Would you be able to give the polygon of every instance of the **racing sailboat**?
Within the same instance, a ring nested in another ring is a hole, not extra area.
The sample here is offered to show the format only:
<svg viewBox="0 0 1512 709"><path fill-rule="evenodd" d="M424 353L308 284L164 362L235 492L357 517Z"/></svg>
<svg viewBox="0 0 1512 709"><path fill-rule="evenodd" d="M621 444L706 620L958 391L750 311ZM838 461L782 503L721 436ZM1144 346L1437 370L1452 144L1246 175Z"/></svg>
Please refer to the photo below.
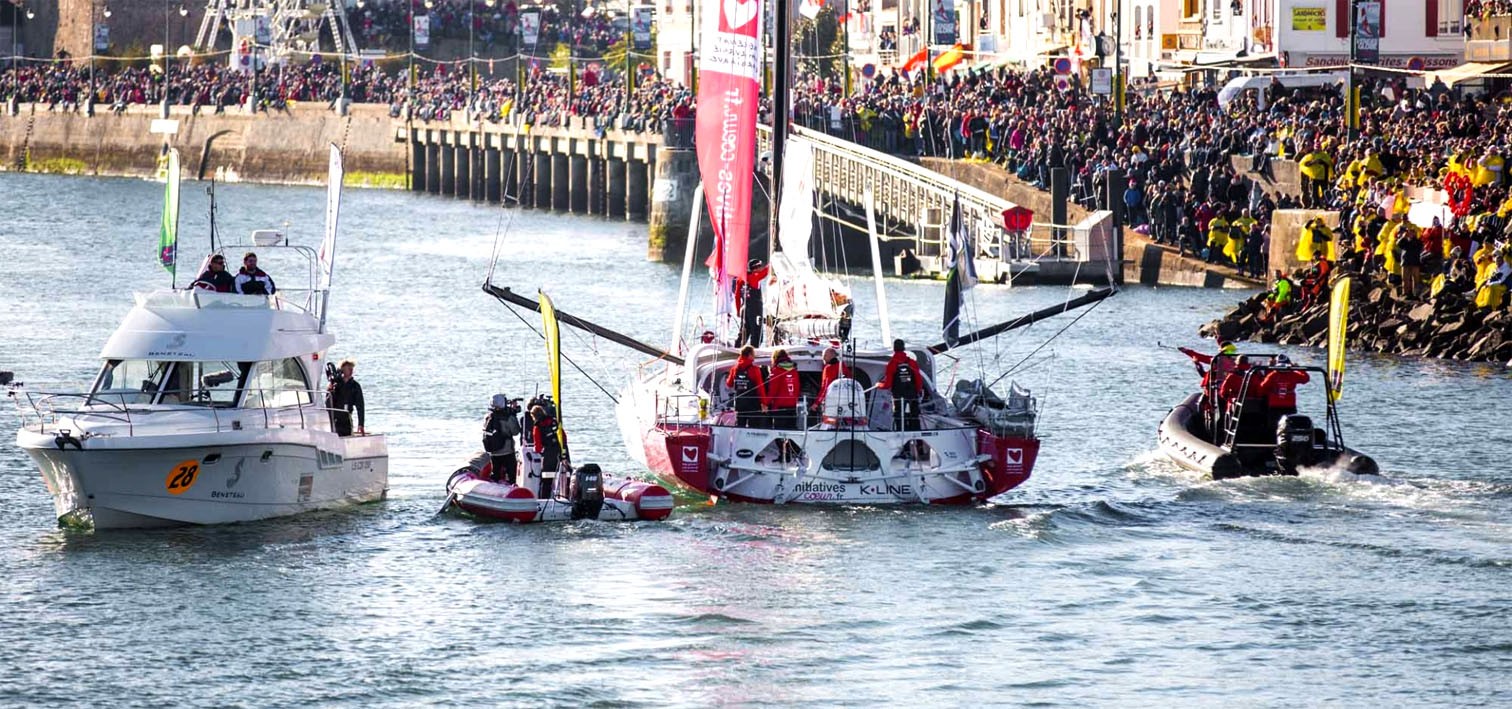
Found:
<svg viewBox="0 0 1512 709"><path fill-rule="evenodd" d="M689 239L670 347L656 347L559 311L560 321L652 356L618 397L617 417L628 452L659 476L697 494L755 503L889 504L894 503L962 504L984 501L1023 483L1031 474L1040 446L1035 427L1039 407L1032 394L1013 385L1005 398L981 381L958 381L950 392L936 381L935 356L1106 298L1113 290L1100 288L1060 304L961 336L961 297L974 281L971 266L972 245L958 205L952 223L952 270L947 289L943 342L905 350L916 375L917 415L899 416L892 391L875 385L888 376L895 355L887 322L876 238L871 239L882 334L881 346L863 347L850 337L854 308L844 284L819 274L809 257L814 171L810 144L790 137L786 120L777 120L772 133L772 183L776 185L769 271L751 255L749 236L763 11L730 13L758 5L705 0L709 21L704 27L697 132L701 183L693 202L706 202L716 246L708 259L715 305L709 328L690 340L684 330L695 239ZM782 349L795 371L799 403L792 413L756 424L736 412L732 373L745 343L753 345L756 363L767 363ZM775 53L774 116L788 116L789 56L782 50ZM488 282L484 289L508 304L539 309L533 300ZM784 49L789 34L787 13L778 11L775 46ZM842 359L833 381L823 381L826 357Z"/></svg>

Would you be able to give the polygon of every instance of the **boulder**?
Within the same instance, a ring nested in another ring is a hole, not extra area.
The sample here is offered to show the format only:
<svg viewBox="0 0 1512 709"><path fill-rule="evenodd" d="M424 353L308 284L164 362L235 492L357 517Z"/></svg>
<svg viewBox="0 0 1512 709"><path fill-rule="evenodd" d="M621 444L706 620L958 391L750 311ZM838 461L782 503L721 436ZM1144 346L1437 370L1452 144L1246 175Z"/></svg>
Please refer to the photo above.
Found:
<svg viewBox="0 0 1512 709"><path fill-rule="evenodd" d="M1424 322L1433 316L1435 309L1434 303L1421 303L1410 310L1407 314L1407 319L1418 323Z"/></svg>

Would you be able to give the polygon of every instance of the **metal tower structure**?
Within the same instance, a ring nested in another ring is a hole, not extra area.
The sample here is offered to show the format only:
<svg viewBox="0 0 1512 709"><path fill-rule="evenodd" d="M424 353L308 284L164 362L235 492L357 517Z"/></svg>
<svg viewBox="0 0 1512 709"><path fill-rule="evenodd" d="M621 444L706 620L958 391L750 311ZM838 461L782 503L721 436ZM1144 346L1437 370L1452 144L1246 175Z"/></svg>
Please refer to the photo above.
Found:
<svg viewBox="0 0 1512 709"><path fill-rule="evenodd" d="M343 0L208 0L205 14L195 40L195 47L202 51L211 49L223 26L230 26L236 34L249 34L235 31L235 27L265 23L267 44L275 56L291 51L319 51L319 40L322 29L328 26L337 54L354 58L359 50L352 31Z"/></svg>

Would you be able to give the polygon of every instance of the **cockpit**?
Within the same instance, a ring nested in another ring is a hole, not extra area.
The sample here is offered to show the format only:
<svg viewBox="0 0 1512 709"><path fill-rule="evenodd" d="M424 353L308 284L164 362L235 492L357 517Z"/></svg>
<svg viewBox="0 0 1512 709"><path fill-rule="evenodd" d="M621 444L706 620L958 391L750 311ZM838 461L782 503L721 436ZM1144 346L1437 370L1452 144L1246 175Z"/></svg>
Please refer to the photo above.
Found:
<svg viewBox="0 0 1512 709"><path fill-rule="evenodd" d="M276 408L313 403L313 393L303 364L297 357L272 361L244 362L216 361L182 361L135 359L108 359L96 379L90 395L104 403L128 405L182 405L221 408Z"/></svg>

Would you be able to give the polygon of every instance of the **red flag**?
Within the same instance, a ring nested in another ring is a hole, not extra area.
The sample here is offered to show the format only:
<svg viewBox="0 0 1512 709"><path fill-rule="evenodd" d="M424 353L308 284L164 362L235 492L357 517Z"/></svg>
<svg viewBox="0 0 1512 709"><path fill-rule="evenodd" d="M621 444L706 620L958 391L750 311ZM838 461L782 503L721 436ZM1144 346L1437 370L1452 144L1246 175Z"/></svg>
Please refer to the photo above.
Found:
<svg viewBox="0 0 1512 709"><path fill-rule="evenodd" d="M926 49L922 49L909 58L903 66L903 71L911 73L923 67L928 57Z"/></svg>
<svg viewBox="0 0 1512 709"><path fill-rule="evenodd" d="M699 166L717 246L706 263L720 275L720 281L743 277L747 271L757 127L756 122L762 61L761 42L762 0L704 0L704 17L718 17L717 22L705 22L700 52L699 85L696 120L696 138Z"/></svg>

